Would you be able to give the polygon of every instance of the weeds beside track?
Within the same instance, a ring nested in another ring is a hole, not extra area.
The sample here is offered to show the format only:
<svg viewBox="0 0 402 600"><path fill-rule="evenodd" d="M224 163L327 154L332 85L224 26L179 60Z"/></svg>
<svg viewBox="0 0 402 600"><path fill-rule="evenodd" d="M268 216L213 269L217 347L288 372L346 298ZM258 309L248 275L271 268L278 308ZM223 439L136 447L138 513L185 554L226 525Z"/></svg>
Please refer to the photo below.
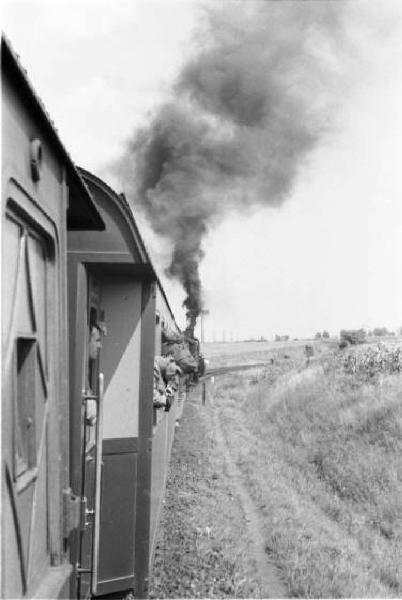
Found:
<svg viewBox="0 0 402 600"><path fill-rule="evenodd" d="M241 505L241 490L246 490L249 513L259 529L254 543L265 548L267 559L279 566L290 596L311 598L358 597L402 597L402 534L401 511L402 485L402 376L396 367L398 352L361 346L355 360L355 350L338 354L332 345L316 346L316 360L306 369L302 347L271 349L265 355L267 367L217 377L209 386L206 405L201 407L201 398L189 401L175 444L167 497L157 552L153 597L262 597L264 586L254 565L246 513ZM261 360L263 353L240 356L237 348L235 356L217 357L215 365ZM234 484L234 478L240 483L240 490ZM263 563L257 556L260 570ZM350 369L353 364L364 366Z"/></svg>
<svg viewBox="0 0 402 600"><path fill-rule="evenodd" d="M366 384L343 368L342 361L328 361L326 356L324 368L319 364L298 373L276 374L269 368L252 379L246 375L222 378L216 385L214 402L220 406L223 431L239 467L247 481L255 502L263 510L267 546L285 571L292 595L306 597L400 597L402 593L402 526L400 517L402 492L402 412L400 375L378 374Z"/></svg>

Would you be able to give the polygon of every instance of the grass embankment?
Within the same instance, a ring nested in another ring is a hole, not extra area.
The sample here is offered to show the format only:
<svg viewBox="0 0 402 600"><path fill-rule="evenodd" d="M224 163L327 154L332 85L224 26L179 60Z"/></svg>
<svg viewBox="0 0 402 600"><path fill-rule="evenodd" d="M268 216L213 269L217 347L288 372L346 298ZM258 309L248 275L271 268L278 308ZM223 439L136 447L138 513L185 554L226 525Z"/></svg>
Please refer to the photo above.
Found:
<svg viewBox="0 0 402 600"><path fill-rule="evenodd" d="M150 586L150 598L244 598L261 597L261 591L255 573L255 565L251 564L248 558L247 528L239 501L233 493L231 482L225 472L225 459L219 451L209 409L201 405L199 390L194 390L187 402L180 426L176 433L164 505L161 518Z"/></svg>
<svg viewBox="0 0 402 600"><path fill-rule="evenodd" d="M215 402L221 410L221 420L232 454L248 483L250 492L264 516L267 551L284 569L292 595L304 597L402 597L402 425L401 376L376 373L376 377L346 373L339 361L325 359L324 368L317 365L300 373L288 367L303 363L302 350L296 349L290 359L278 361L263 373L228 375L217 380L215 387Z"/></svg>

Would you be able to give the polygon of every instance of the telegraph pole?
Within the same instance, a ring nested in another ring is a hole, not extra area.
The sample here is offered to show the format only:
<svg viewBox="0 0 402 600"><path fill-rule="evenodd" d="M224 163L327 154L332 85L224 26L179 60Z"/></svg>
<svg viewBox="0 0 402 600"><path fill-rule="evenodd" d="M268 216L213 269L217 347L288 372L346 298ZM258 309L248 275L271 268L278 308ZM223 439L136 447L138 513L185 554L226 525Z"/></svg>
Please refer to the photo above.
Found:
<svg viewBox="0 0 402 600"><path fill-rule="evenodd" d="M202 309L200 313L201 334L201 342L203 345L205 341L204 334L204 317L209 315L209 310L207 309Z"/></svg>
<svg viewBox="0 0 402 600"><path fill-rule="evenodd" d="M210 314L208 309L202 309L200 313L201 335L201 345L203 345L205 341L204 328L204 317ZM205 405L206 401L206 385L205 378L202 382L202 405Z"/></svg>

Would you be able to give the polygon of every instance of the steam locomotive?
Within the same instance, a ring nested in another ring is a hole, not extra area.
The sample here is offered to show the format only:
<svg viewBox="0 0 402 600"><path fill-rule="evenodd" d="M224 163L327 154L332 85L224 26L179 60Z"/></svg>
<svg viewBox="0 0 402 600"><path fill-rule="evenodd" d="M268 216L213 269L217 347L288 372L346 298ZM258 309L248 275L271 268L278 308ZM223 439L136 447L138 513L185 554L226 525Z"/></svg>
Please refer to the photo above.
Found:
<svg viewBox="0 0 402 600"><path fill-rule="evenodd" d="M87 598L133 591L136 597L146 597L176 420L181 412L187 386L194 382L202 371L202 359L195 336L180 331L126 199L93 174L75 166L6 38L2 38L3 151L2 204L2 384L2 559L1 592L5 598ZM192 356L192 369L180 369L178 385L167 411L154 408L154 356L164 355L167 336L174 335Z"/></svg>

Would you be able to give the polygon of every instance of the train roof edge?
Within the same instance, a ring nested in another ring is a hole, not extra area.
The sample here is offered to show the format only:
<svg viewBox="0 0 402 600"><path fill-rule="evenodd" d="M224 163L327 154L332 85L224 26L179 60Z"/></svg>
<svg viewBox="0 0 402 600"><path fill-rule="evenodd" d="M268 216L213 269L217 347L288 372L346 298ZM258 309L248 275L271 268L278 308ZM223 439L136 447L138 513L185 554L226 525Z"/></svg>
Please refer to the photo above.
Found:
<svg viewBox="0 0 402 600"><path fill-rule="evenodd" d="M135 232L137 244L145 260L149 265L155 278L156 282L172 318L178 330L182 331L178 325L173 311L170 305L160 279L151 259L149 252L146 247L146 245L137 225L133 211L124 194L119 194L113 189L103 180L95 174L80 166L77 166L78 171L85 180L85 178L103 189L103 191L113 198L120 206L128 219L130 220Z"/></svg>
<svg viewBox="0 0 402 600"><path fill-rule="evenodd" d="M2 32L1 45L1 62L2 72L6 73L17 85L19 89L19 96L28 107L42 125L51 143L65 164L70 192L70 202L67 214L67 223L68 229L84 230L88 229L102 231L105 226L100 214L96 208L89 190L80 175L72 159L61 140L56 128L45 107L29 79L26 71L20 62L19 55L15 52L5 34Z"/></svg>

